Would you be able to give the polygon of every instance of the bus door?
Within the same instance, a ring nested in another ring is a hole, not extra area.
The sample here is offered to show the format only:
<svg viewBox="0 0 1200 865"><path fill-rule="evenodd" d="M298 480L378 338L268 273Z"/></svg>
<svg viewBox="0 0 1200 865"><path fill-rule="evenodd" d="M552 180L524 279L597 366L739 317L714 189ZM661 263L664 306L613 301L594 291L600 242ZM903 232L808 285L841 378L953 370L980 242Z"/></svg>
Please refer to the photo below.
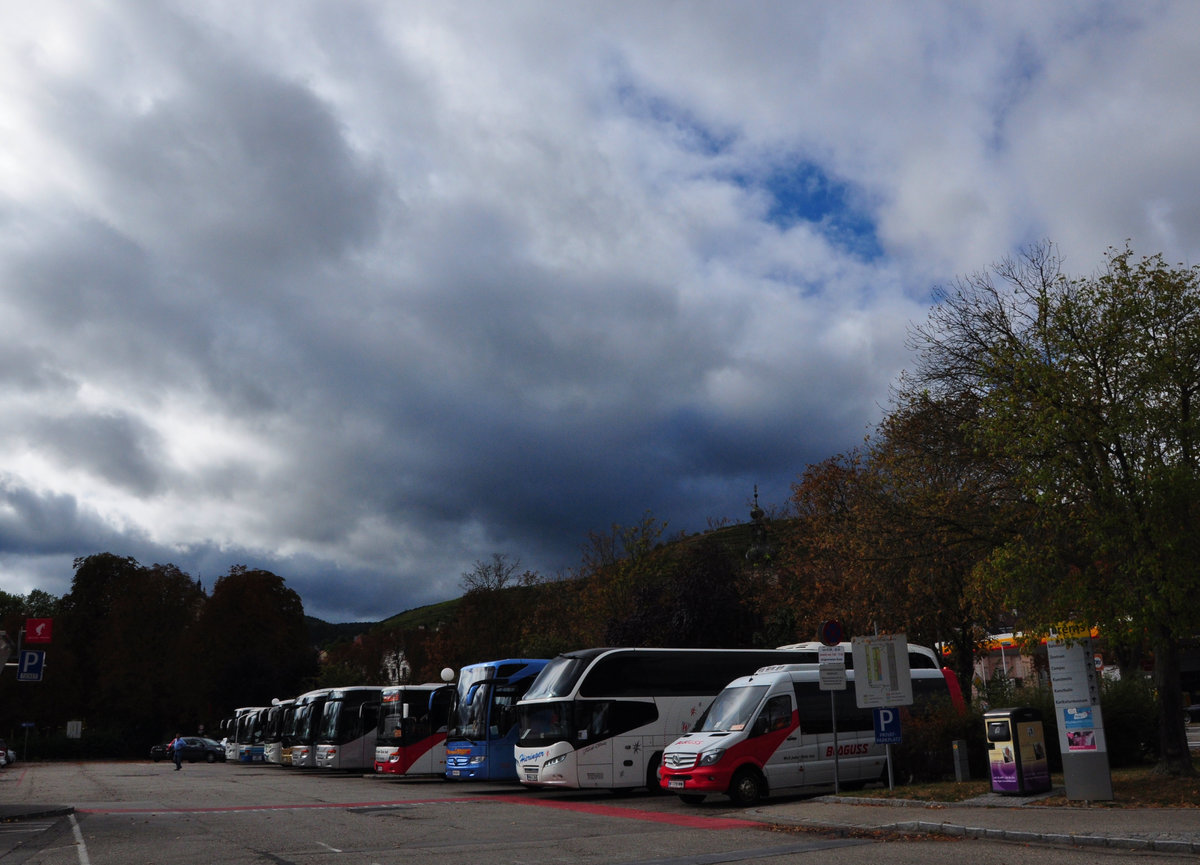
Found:
<svg viewBox="0 0 1200 865"><path fill-rule="evenodd" d="M357 732L355 762L356 767L369 767L373 765L375 750L375 731L379 720L380 704L376 695L376 701L362 704L359 709L359 718Z"/></svg>
<svg viewBox="0 0 1200 865"><path fill-rule="evenodd" d="M611 723L612 703L605 701L582 701L575 704L576 717L574 721L577 743L577 783L579 787L610 787L611 774L614 770L614 748L613 729Z"/></svg>
<svg viewBox="0 0 1200 865"><path fill-rule="evenodd" d="M429 773L444 774L446 766L445 742L449 716L455 696L454 687L444 686L433 691L428 698L427 709L422 719L421 729L422 734L418 748L422 751L419 767L414 766L413 773Z"/></svg>

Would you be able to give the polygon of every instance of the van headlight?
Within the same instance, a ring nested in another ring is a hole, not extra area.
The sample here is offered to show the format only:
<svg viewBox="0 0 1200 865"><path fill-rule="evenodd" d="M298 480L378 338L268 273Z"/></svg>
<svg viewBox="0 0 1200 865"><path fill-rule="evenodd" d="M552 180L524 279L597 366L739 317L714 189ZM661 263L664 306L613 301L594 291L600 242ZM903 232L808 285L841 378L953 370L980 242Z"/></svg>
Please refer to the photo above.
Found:
<svg viewBox="0 0 1200 865"><path fill-rule="evenodd" d="M725 749L716 749L705 752L700 755L697 765L702 766L709 766L714 765L720 761L725 753Z"/></svg>

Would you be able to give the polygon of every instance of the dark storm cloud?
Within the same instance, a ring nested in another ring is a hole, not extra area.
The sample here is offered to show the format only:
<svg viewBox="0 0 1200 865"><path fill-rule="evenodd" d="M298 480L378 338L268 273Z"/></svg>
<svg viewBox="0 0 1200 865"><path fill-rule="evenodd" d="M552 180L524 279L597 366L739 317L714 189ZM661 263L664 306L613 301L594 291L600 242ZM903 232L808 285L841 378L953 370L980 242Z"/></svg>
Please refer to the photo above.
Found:
<svg viewBox="0 0 1200 865"><path fill-rule="evenodd" d="M373 619L459 594L461 574L498 551L550 576L576 567L587 535L652 514L676 532L745 517L756 484L766 505L781 505L804 466L854 446L879 418L905 357L905 325L923 314L930 286L985 266L1032 237L1052 236L1083 266L1124 236L1172 258L1196 257L1194 89L1195 9L1171 2L1116 18L1072 4L945 7L761 4L752 9L591 3L431 4L189 2L97 7L47 0L11 19L0 46L0 561L6 590L66 590L74 557L103 551L180 566L209 585L235 563L277 571L302 595L308 611L332 619Z"/></svg>

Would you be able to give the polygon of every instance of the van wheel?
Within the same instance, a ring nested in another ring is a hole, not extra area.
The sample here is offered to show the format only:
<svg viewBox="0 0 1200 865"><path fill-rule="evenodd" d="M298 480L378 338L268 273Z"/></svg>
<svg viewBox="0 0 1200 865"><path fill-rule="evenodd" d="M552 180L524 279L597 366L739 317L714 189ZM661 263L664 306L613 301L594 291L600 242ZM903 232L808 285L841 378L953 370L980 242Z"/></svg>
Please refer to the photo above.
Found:
<svg viewBox="0 0 1200 865"><path fill-rule="evenodd" d="M765 784L760 774L754 769L750 767L744 767L734 774L728 794L735 804L741 807L749 807L758 803L765 797Z"/></svg>
<svg viewBox="0 0 1200 865"><path fill-rule="evenodd" d="M702 803L706 797L702 794L680 794L679 798L683 803L691 805L697 805Z"/></svg>

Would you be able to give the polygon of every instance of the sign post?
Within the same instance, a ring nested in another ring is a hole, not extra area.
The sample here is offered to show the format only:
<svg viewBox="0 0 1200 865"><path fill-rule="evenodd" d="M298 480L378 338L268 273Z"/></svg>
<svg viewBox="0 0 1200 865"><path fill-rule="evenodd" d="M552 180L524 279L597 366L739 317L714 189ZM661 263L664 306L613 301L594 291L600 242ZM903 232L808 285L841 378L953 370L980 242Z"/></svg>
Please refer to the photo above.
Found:
<svg viewBox="0 0 1200 865"><path fill-rule="evenodd" d="M819 649L819 689L830 692L831 724L833 735L834 769L834 780L835 794L839 793L839 754L836 705L836 692L845 690L847 686L845 659L845 648L840 644L843 632L839 623L831 621L823 624L821 628L822 645Z"/></svg>
<svg viewBox="0 0 1200 865"><path fill-rule="evenodd" d="M900 718L898 712L892 712L891 708L913 704L913 692L906 634L894 634L856 638L851 642L856 674L855 687L856 703L859 708L874 708L876 713L876 742L886 745L889 785L889 790L894 789L892 744L900 742ZM891 737L891 724L886 738L881 738L881 712L886 711L894 715L894 741Z"/></svg>

